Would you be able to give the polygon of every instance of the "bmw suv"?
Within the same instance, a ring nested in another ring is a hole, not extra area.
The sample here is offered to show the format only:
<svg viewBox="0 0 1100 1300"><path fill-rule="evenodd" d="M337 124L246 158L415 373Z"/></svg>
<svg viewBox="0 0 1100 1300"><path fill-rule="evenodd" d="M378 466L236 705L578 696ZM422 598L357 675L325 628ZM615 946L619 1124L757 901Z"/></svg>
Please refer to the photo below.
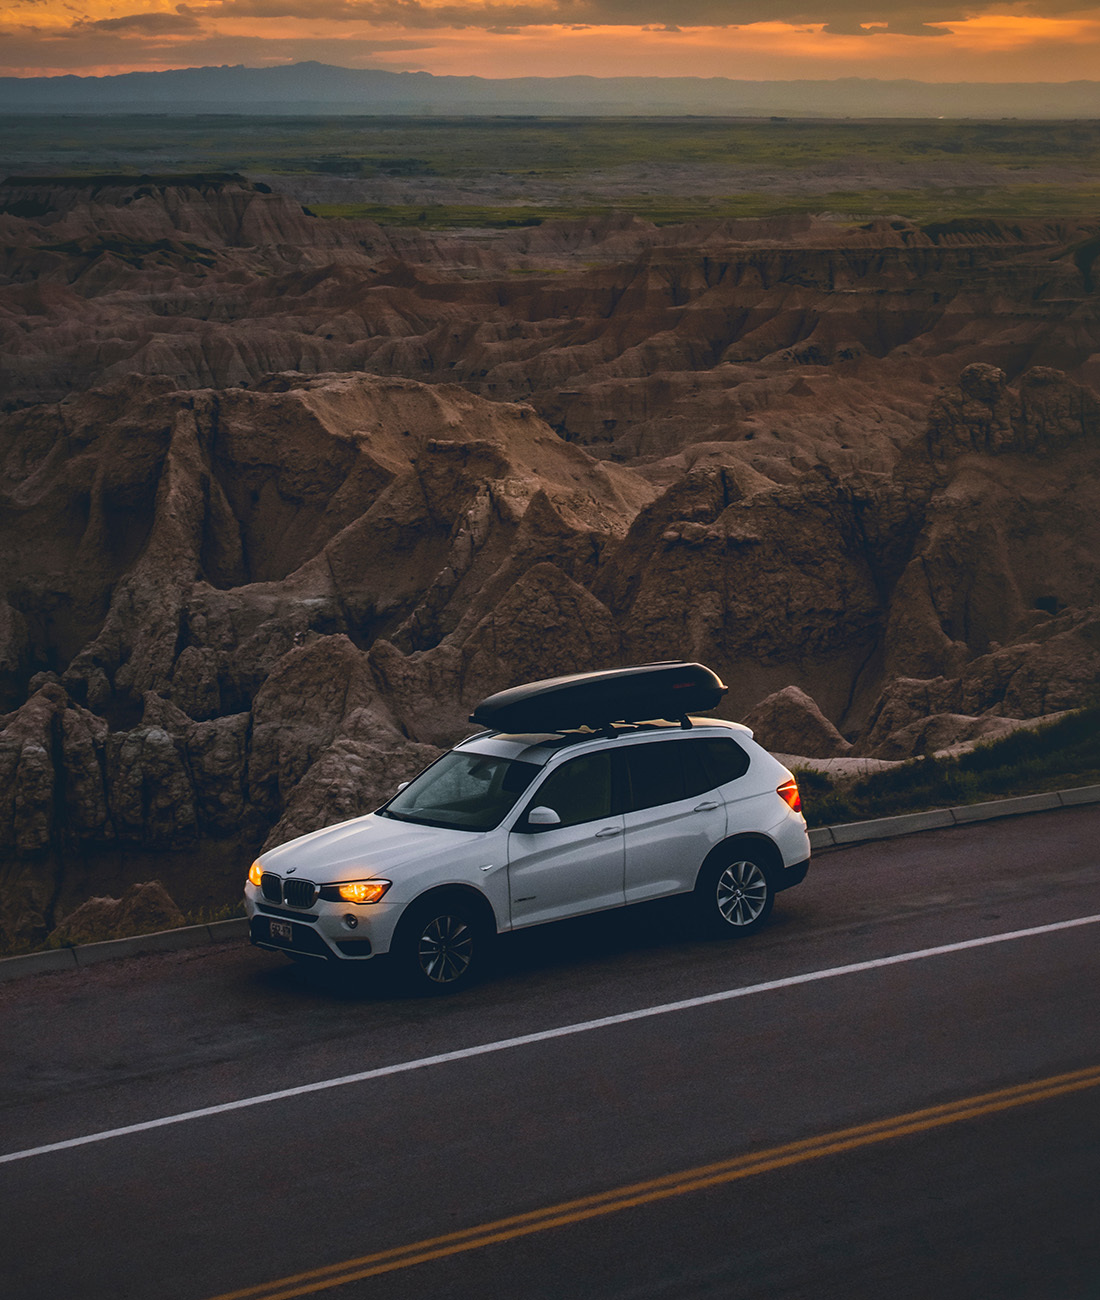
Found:
<svg viewBox="0 0 1100 1300"><path fill-rule="evenodd" d="M492 728L461 741L372 813L313 832L262 854L252 866L245 892L252 943L296 957L360 964L386 954L407 980L426 993L458 989L476 974L497 934L649 900L686 894L702 929L712 935L745 935L765 924L777 893L804 880L811 851L795 779L741 724L680 714L678 721L629 719L675 698L676 709L691 693L677 697L659 691L631 708L623 706L623 681L631 691L658 672L665 689L677 670L696 669L718 684L705 700L726 687L699 665L645 665L532 684L485 700L473 716L556 722L570 713L545 705L562 683L591 697L583 707L599 724L520 732ZM608 722L590 702L614 695L609 708L629 720Z"/></svg>

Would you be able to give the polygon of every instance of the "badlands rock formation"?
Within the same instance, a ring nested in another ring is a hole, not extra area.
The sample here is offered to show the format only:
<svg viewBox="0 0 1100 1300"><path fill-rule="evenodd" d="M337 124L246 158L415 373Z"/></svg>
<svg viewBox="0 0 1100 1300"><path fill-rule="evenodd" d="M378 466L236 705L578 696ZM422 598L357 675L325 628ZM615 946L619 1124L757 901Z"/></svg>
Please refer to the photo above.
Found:
<svg viewBox="0 0 1100 1300"><path fill-rule="evenodd" d="M700 658L731 683L723 715L749 718L766 744L783 751L903 758L1080 704L1100 677L1100 328L1084 229L743 223L660 230L629 219L449 237L314 219L284 198L236 179L0 186L4 384L0 452L0 947L36 941L81 903L156 877L185 909L229 901L259 847L368 809L468 729L469 708L486 693L534 676L658 658Z"/></svg>

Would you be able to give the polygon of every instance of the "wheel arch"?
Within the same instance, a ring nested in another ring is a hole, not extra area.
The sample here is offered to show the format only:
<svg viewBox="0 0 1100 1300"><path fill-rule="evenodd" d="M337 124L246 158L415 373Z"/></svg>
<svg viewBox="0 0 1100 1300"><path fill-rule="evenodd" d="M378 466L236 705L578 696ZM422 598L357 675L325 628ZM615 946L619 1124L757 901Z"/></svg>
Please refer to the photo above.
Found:
<svg viewBox="0 0 1100 1300"><path fill-rule="evenodd" d="M494 937L499 931L496 915L491 903L485 895L473 886L459 883L437 885L425 891L409 902L403 911L394 931L395 936L420 909L447 900L461 901L473 910Z"/></svg>
<svg viewBox="0 0 1100 1300"><path fill-rule="evenodd" d="M755 850L763 856L761 865L771 879L783 868L782 855L774 842L767 836L761 833L746 832L736 834L722 841L712 849L702 863L696 876L696 885L707 870L720 863L727 864L735 859L737 852Z"/></svg>

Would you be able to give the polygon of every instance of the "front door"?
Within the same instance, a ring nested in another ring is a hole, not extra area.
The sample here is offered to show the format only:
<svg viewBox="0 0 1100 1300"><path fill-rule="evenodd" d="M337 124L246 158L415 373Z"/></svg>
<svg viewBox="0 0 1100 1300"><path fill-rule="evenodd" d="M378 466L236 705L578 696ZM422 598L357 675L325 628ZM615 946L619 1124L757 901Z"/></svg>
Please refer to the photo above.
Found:
<svg viewBox="0 0 1100 1300"><path fill-rule="evenodd" d="M571 759L554 768L527 798L524 812L509 838L509 879L512 925L516 928L618 906L624 903L624 826L622 814L613 812L611 751L601 751ZM560 825L529 829L525 815L534 807L549 807L559 815Z"/></svg>

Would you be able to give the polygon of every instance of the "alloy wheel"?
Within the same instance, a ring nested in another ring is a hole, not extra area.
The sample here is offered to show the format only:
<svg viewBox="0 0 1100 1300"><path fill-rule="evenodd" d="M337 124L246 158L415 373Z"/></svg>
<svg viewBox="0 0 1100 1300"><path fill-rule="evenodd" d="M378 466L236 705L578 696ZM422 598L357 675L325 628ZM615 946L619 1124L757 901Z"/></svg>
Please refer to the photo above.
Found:
<svg viewBox="0 0 1100 1300"><path fill-rule="evenodd" d="M437 985L449 985L463 977L473 961L475 941L474 931L464 918L450 914L443 914L430 920L422 930L418 941L417 956L420 968L425 978Z"/></svg>
<svg viewBox="0 0 1100 1300"><path fill-rule="evenodd" d="M750 925L760 917L767 904L769 893L767 880L761 868L753 861L744 860L730 863L718 878L716 889L716 903L723 920L731 926L740 927Z"/></svg>

